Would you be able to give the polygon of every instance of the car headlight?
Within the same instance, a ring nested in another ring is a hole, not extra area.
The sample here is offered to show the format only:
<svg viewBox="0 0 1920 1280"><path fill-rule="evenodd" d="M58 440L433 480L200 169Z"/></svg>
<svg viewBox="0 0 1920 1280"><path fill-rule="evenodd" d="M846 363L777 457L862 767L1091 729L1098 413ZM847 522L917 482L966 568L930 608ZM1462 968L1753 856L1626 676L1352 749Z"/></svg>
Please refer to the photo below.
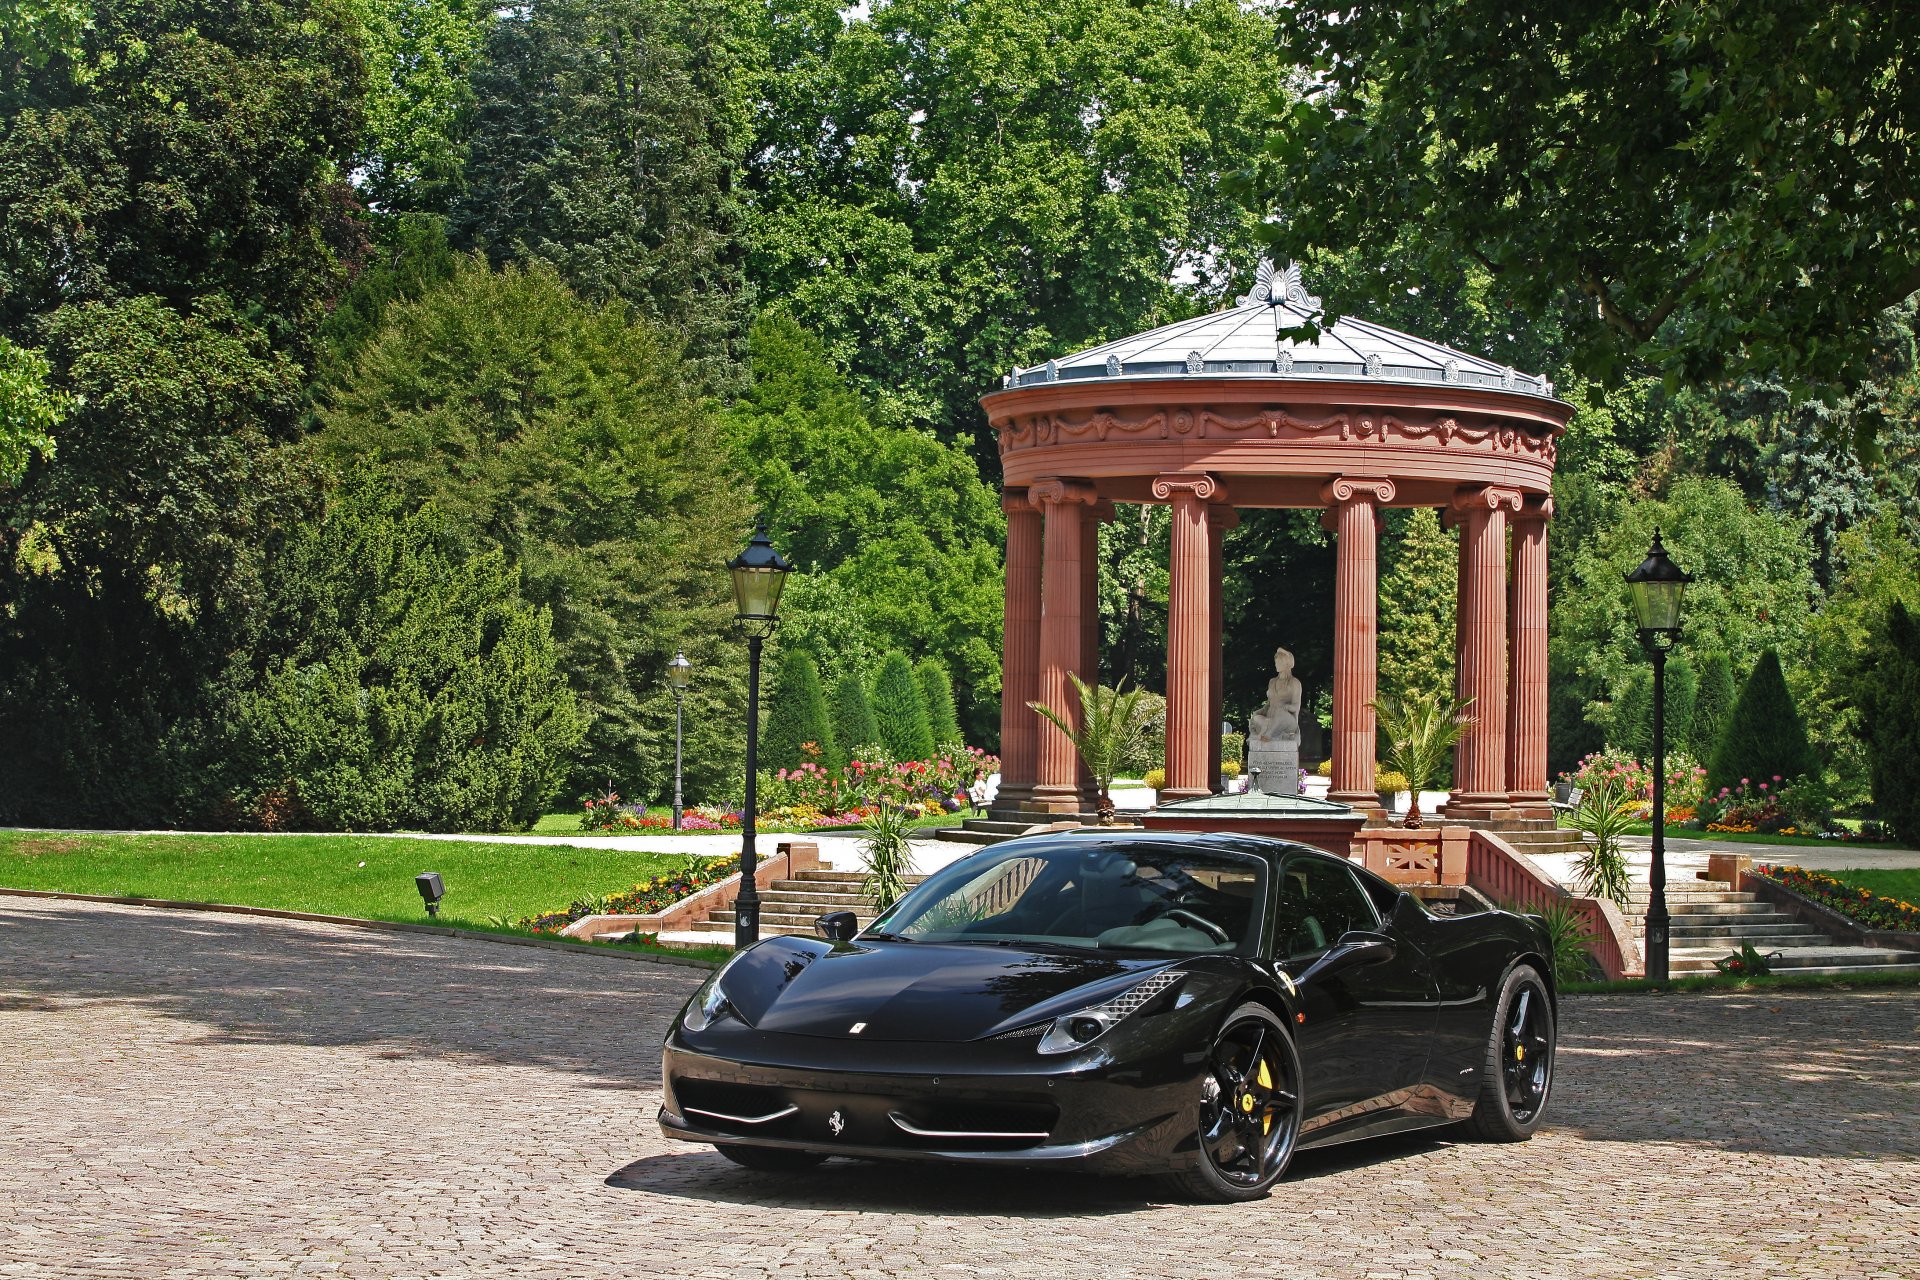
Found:
<svg viewBox="0 0 1920 1280"><path fill-rule="evenodd" d="M722 981L729 969L743 957L744 951L735 954L702 984L687 1007L682 1019L682 1027L686 1030L697 1032L704 1030L716 1019L728 1003Z"/></svg>
<svg viewBox="0 0 1920 1280"><path fill-rule="evenodd" d="M1084 1048L1129 1016L1182 980L1183 974L1161 971L1106 1001L1055 1019L1038 1044L1038 1052L1046 1054L1068 1053Z"/></svg>

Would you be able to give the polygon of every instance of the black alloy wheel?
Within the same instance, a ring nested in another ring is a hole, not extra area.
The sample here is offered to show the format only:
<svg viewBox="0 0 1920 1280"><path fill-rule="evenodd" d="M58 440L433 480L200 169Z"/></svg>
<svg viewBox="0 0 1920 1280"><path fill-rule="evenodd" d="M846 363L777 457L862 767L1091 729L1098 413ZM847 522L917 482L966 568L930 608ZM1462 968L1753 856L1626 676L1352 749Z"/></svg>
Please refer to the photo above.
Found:
<svg viewBox="0 0 1920 1280"><path fill-rule="evenodd" d="M1193 1199L1222 1203L1262 1199L1286 1172L1299 1138L1304 1094L1298 1053L1281 1020L1264 1005L1249 1002L1234 1010L1212 1044L1198 1108L1198 1160L1195 1167L1170 1176L1175 1189Z"/></svg>
<svg viewBox="0 0 1920 1280"><path fill-rule="evenodd" d="M1524 964L1514 967L1503 983L1489 1037L1488 1052L1479 1095L1468 1127L1481 1141L1526 1141L1539 1126L1551 1089L1556 1041L1555 1013L1544 980L1536 969Z"/></svg>
<svg viewBox="0 0 1920 1280"><path fill-rule="evenodd" d="M818 1153L798 1149L716 1144L716 1150L730 1161L750 1170L766 1172L800 1172L815 1167L827 1158Z"/></svg>

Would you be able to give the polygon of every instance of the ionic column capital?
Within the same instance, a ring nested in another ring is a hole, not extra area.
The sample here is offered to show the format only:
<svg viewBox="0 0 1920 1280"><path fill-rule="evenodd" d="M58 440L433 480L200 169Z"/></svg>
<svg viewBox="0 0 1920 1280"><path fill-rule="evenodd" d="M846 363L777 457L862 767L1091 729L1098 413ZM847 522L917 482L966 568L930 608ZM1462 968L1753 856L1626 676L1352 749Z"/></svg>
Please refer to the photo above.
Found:
<svg viewBox="0 0 1920 1280"><path fill-rule="evenodd" d="M1032 506L1038 510L1050 505L1083 504L1089 506L1097 506L1100 497L1094 485L1085 481L1060 478L1045 478L1028 485L1027 495Z"/></svg>
<svg viewBox="0 0 1920 1280"><path fill-rule="evenodd" d="M1522 507L1518 509L1512 518L1517 523L1545 523L1553 518L1555 511L1554 503L1551 495L1528 495Z"/></svg>
<svg viewBox="0 0 1920 1280"><path fill-rule="evenodd" d="M1151 490L1154 497L1162 501L1190 500L1206 503L1224 502L1226 497L1225 487L1213 474L1202 472L1164 473L1153 480Z"/></svg>
<svg viewBox="0 0 1920 1280"><path fill-rule="evenodd" d="M1392 502L1398 492L1395 484L1390 478L1343 476L1334 477L1323 485L1320 494L1323 503L1334 506L1354 501L1362 501L1384 504Z"/></svg>
<svg viewBox="0 0 1920 1280"><path fill-rule="evenodd" d="M1504 507L1516 513L1520 512L1524 504L1524 497L1520 491L1492 486L1462 488L1456 492L1451 501L1449 510L1462 515L1478 510L1497 511Z"/></svg>
<svg viewBox="0 0 1920 1280"><path fill-rule="evenodd" d="M1034 507L1027 490L1019 488L1012 488L1001 491L1001 506L1004 514L1013 515L1032 512Z"/></svg>

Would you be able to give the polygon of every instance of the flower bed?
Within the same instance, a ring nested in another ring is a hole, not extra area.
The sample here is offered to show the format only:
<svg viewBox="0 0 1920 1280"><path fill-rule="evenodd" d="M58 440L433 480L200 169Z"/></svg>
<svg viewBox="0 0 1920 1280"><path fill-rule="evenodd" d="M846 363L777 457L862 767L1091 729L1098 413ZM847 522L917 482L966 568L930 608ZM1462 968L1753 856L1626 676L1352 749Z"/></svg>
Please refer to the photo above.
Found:
<svg viewBox="0 0 1920 1280"><path fill-rule="evenodd" d="M569 925L590 915L644 915L661 911L705 888L723 881L739 871L739 863L729 859L690 860L682 869L661 875L626 890L592 899L574 901L565 910L546 912L520 919L516 926L537 934L558 934Z"/></svg>
<svg viewBox="0 0 1920 1280"><path fill-rule="evenodd" d="M1763 865L1754 866L1753 873L1783 886L1809 900L1843 915L1866 929L1902 932L1920 932L1920 908L1911 903L1882 896L1834 877L1791 865Z"/></svg>
<svg viewBox="0 0 1920 1280"><path fill-rule="evenodd" d="M1583 790L1589 790L1602 780L1609 780L1625 788L1626 796L1639 804L1638 819L1647 820L1651 818L1653 771L1650 765L1619 749L1610 748L1584 757L1573 770L1561 776L1563 781ZM1704 798L1706 770L1682 752L1669 755L1664 797L1669 824L1693 821Z"/></svg>

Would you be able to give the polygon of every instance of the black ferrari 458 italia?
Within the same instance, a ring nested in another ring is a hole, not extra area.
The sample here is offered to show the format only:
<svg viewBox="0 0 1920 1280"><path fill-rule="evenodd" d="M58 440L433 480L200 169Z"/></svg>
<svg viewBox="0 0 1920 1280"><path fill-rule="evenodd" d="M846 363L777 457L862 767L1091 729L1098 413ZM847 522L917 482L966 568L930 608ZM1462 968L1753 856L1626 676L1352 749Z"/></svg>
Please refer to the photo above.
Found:
<svg viewBox="0 0 1920 1280"><path fill-rule="evenodd" d="M1299 1148L1448 1123L1486 1141L1524 1141L1540 1123L1553 1077L1556 1002L1543 924L1500 911L1437 917L1412 896L1337 857L1300 845L1247 836L1085 831L1026 838L986 848L932 875L860 933L850 912L822 916L819 938L772 937L736 955L702 986L670 1029L664 1049L664 1134L710 1145L749 1169L802 1170L831 1155L1165 1174L1185 1196L1229 1202L1266 1195Z"/></svg>

